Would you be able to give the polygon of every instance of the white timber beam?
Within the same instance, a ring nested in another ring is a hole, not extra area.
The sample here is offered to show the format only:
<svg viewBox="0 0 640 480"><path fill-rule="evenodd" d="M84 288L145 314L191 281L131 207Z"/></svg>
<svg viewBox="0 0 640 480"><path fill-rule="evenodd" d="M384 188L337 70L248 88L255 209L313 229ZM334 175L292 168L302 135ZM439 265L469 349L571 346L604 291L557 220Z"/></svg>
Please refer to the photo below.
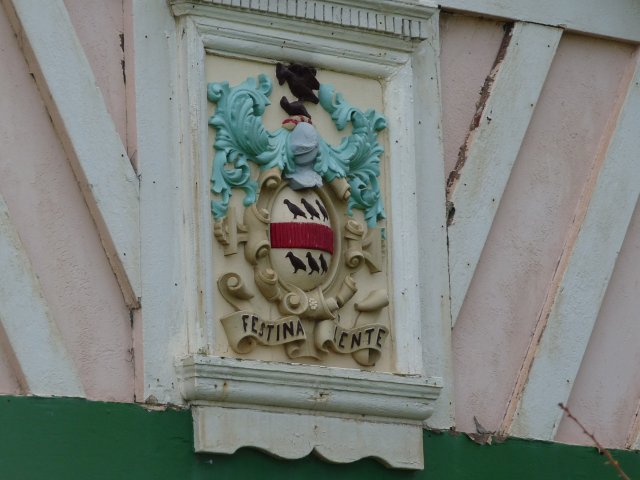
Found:
<svg viewBox="0 0 640 480"><path fill-rule="evenodd" d="M134 308L139 305L140 289L139 193L138 180L96 82L94 75L73 27L63 0L3 0L4 6L56 130L59 136L98 230L104 249L117 278L128 306Z"/></svg>
<svg viewBox="0 0 640 480"><path fill-rule="evenodd" d="M0 338L7 353L17 378L25 393L36 395L46 395L84 397L84 391L74 365L69 356L55 322L51 318L37 278L33 271L18 235L10 219L8 209L1 195L0 197L0 331Z"/></svg>
<svg viewBox="0 0 640 480"><path fill-rule="evenodd" d="M509 178L562 34L562 29L518 22L514 26L511 36L501 61L497 61L487 81L484 101L477 113L465 146L466 158L456 166L459 176L450 187L449 198L454 211L452 224L448 227L449 241L452 319L455 324L490 230L502 196Z"/></svg>
<svg viewBox="0 0 640 480"><path fill-rule="evenodd" d="M423 41L412 56L414 99L414 114L415 148L417 152L416 173L417 184L416 193L418 240L418 265L420 286L422 330L417 332L421 337L423 369L425 373L439 375L443 380L443 388L434 404L434 413L426 421L429 428L446 429L454 427L454 383L451 338L451 321L447 251L446 211L443 207L446 198L445 185L441 180L444 176L444 152L441 121L440 48L439 13L435 13L424 25L430 40Z"/></svg>
<svg viewBox="0 0 640 480"><path fill-rule="evenodd" d="M563 414L558 404L567 402L585 352L619 253L640 193L640 170L637 163L640 141L638 130L640 123L640 55L636 55L635 63L627 76L627 90L617 105L611 118L593 172L577 214L575 240L570 233L547 300L542 310L539 322L502 426L503 431L515 436L548 440L554 439Z"/></svg>
<svg viewBox="0 0 640 480"><path fill-rule="evenodd" d="M439 4L441 8L473 13L485 16L529 22L558 27L594 36L603 36L626 41L640 42L640 3L636 0L616 0L616 2L605 2L601 0L583 0L577 1L561 0L442 0Z"/></svg>
<svg viewBox="0 0 640 480"><path fill-rule="evenodd" d="M186 287L186 246L183 203L183 170L187 163L180 160L180 149L183 141L180 137L180 117L177 102L170 100L178 94L178 71L182 76L177 58L176 20L171 13L167 2L154 0L125 0L131 24L131 36L126 47L132 60L127 64L131 71L127 76L127 93L136 117L135 125L129 125L137 131L136 142L137 159L141 176L141 214L142 262L145 267L142 276L144 306L134 318L134 342L136 353L143 352L136 362L136 397L144 400L180 404L184 402L176 379L175 356L184 351L187 340L186 314L189 294Z"/></svg>

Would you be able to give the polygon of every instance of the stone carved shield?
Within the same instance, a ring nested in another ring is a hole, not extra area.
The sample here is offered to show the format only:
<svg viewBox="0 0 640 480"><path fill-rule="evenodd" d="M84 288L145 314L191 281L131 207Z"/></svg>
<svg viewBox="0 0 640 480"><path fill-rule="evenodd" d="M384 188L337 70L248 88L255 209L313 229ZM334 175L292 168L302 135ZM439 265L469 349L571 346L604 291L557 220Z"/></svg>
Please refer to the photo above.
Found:
<svg viewBox="0 0 640 480"><path fill-rule="evenodd" d="M269 233L271 248L271 264L283 282L297 285L304 291L310 291L324 284L330 276L330 268L334 252L334 233L328 213L330 203L322 200L316 189L307 189L295 191L285 186L276 196L271 211L271 220Z"/></svg>

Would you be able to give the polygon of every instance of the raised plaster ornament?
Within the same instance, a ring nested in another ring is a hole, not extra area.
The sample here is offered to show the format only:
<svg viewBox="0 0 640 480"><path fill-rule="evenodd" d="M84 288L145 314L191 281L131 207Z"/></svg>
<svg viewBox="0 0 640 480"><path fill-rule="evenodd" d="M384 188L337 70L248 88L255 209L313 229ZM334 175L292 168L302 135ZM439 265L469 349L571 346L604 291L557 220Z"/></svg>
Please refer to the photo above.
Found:
<svg viewBox="0 0 640 480"><path fill-rule="evenodd" d="M314 169L314 165L319 152L319 136L316 130L310 123L300 122L294 128L290 136L289 145L294 158L294 162L296 167L294 171L286 175L290 188L297 190L308 188L314 188L323 186L322 178Z"/></svg>
<svg viewBox="0 0 640 480"><path fill-rule="evenodd" d="M379 360L391 326L379 315L389 304L388 290L353 280L355 273L366 267L370 277L383 271L383 230L379 225L385 216L378 180L382 150L377 134L387 126L384 117L373 109L363 112L347 103L331 86L318 83L315 69L307 66L277 64L276 76L280 84L286 83L297 100L281 99L280 105L288 115L278 130L269 133L261 122L272 90L272 81L263 73L232 88L227 82L208 84L207 96L217 106L208 123L216 130L212 176L214 233L227 258L238 254L238 262L249 262L254 278L243 278L242 267L221 274L217 280L219 292L235 311L220 318L231 349L240 354L250 353L259 345L273 347L282 345L289 358L308 358L320 360L331 354L349 354L361 365L372 366ZM337 130L341 131L350 123L353 131L335 147L324 141L317 131L305 106L304 101L318 103L329 114ZM242 220L236 217L239 212L229 204L232 192L237 189L244 191ZM354 209L362 210L365 223L361 223L353 214ZM239 255L242 244L244 259Z"/></svg>

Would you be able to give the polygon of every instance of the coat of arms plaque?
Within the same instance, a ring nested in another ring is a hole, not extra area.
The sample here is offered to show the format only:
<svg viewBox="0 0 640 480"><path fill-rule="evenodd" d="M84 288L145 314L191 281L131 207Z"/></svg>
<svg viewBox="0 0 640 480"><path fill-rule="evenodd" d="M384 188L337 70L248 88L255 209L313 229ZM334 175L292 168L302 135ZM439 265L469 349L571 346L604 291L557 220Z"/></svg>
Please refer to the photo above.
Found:
<svg viewBox="0 0 640 480"><path fill-rule="evenodd" d="M238 355L254 354L257 348L283 349L289 359L324 364L333 356L350 356L358 366L372 367L392 351L387 344L391 333L387 279L384 200L380 179L383 148L380 135L387 126L384 116L373 109L362 110L351 105L332 85L319 83L315 67L298 64L277 64L272 74L259 73L232 87L227 81L208 83L207 98L216 107L208 122L215 132L211 182L214 234L225 261L215 270L218 291L233 311L218 316L231 350ZM307 106L320 105L323 120L339 132L347 132L336 147L323 139L316 127L317 113L312 117ZM279 108L282 116L281 126L274 131L266 129L262 116L267 108ZM272 106L270 98L275 81L290 92ZM243 195L241 203L232 201L232 195Z"/></svg>

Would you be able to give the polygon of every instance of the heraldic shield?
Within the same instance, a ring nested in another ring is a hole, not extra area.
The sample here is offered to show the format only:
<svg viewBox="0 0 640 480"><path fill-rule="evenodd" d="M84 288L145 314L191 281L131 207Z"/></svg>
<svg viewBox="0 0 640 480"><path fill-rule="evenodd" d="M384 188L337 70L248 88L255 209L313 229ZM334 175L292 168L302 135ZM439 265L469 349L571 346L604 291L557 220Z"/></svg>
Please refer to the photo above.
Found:
<svg viewBox="0 0 640 480"><path fill-rule="evenodd" d="M373 366L392 349L386 345L391 333L389 302L386 273L383 196L379 184L380 160L383 150L378 135L387 126L384 117L373 109L364 112L350 105L331 85L320 84L312 67L296 64L277 64L274 78L292 94L284 95L279 102L282 115L281 127L270 133L261 118L269 104L274 82L269 75L261 74L232 87L228 82L208 83L207 96L216 109L208 121L215 131L211 186L215 236L224 260L216 278L219 294L233 311L219 317L229 348L240 357L252 356L259 350L281 349L289 359L325 363L334 356L350 356L359 366ZM320 136L307 107L311 104L320 104L322 113L337 132L351 128L338 146L332 146ZM239 190L245 193L241 203L231 196Z"/></svg>

